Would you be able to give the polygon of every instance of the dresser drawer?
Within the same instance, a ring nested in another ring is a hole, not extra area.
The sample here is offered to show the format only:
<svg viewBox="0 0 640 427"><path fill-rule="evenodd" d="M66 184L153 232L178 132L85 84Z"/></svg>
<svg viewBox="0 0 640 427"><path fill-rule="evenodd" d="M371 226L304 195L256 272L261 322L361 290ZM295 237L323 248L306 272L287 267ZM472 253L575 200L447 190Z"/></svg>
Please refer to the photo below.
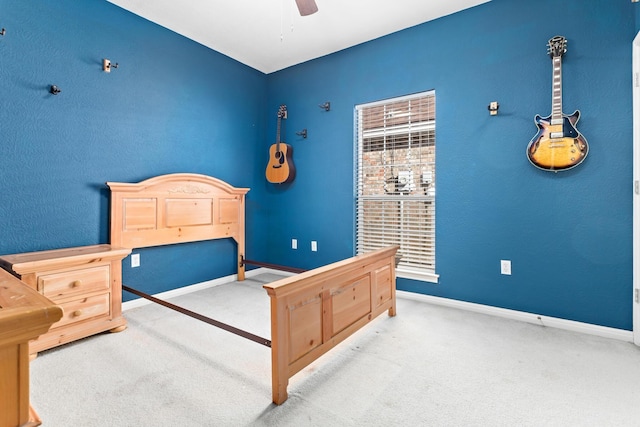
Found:
<svg viewBox="0 0 640 427"><path fill-rule="evenodd" d="M58 322L52 325L52 329L89 319L101 316L108 316L110 313L110 293L106 293L102 294L66 302L58 305L63 309L63 318Z"/></svg>
<svg viewBox="0 0 640 427"><path fill-rule="evenodd" d="M78 294L85 294L98 291L107 291L110 285L109 274L110 269L108 265L94 267L74 270L65 272L42 275L38 277L38 289L47 297L53 300L69 297Z"/></svg>

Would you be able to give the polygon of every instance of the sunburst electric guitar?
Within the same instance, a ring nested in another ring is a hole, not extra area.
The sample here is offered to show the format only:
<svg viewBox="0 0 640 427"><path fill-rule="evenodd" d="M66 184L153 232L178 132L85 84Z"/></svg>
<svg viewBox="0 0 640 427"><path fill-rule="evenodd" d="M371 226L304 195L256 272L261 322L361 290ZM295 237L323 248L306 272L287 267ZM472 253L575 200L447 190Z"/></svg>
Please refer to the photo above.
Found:
<svg viewBox="0 0 640 427"><path fill-rule="evenodd" d="M291 182L295 177L295 169L292 158L293 151L293 147L285 143L280 141L280 137L281 121L287 118L287 110L286 105L281 105L278 111L276 144L271 145L269 152L269 162L267 166L265 174L268 182L278 184Z"/></svg>
<svg viewBox="0 0 640 427"><path fill-rule="evenodd" d="M589 148L586 140L576 127L581 112L577 110L569 116L562 113L562 57L566 51L566 39L561 36L556 36L548 41L548 51L553 63L552 114L546 117L535 116L535 121L538 131L527 147L527 155L530 162L535 166L541 169L555 172L572 168L578 165L586 158Z"/></svg>

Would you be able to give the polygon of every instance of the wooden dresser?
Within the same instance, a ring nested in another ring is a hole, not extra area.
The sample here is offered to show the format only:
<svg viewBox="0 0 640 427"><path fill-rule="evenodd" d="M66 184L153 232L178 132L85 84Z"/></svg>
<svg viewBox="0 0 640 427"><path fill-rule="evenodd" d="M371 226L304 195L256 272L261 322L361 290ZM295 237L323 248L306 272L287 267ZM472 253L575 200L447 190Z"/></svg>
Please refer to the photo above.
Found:
<svg viewBox="0 0 640 427"><path fill-rule="evenodd" d="M40 425L41 421L29 403L29 341L47 332L51 325L62 317L62 309L49 300L8 273L0 269L0 427L31 427Z"/></svg>
<svg viewBox="0 0 640 427"><path fill-rule="evenodd" d="M105 331L117 332L126 328L126 321L122 316L122 285L121 281L122 269L122 259L131 253L130 249L116 248L109 245L96 245L80 247L0 256L0 266L14 275L62 308L63 315L61 320L53 324L50 331L30 343L30 352L33 358L40 351Z"/></svg>

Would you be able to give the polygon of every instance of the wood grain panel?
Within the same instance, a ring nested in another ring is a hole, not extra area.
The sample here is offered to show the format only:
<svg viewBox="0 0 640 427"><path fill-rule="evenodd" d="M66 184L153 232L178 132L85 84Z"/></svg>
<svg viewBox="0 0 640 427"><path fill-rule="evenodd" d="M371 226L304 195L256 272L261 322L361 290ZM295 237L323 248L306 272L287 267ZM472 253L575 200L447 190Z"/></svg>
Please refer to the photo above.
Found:
<svg viewBox="0 0 640 427"><path fill-rule="evenodd" d="M316 296L289 307L289 315L288 328L291 334L289 353L289 359L294 361L305 355L310 351L322 344L322 299L320 295Z"/></svg>
<svg viewBox="0 0 640 427"><path fill-rule="evenodd" d="M371 308L370 277L367 275L354 282L336 289L332 292L333 324L333 336L369 313Z"/></svg>
<svg viewBox="0 0 640 427"><path fill-rule="evenodd" d="M219 198L219 216L218 220L220 224L231 223L235 223L239 221L240 204L238 199L232 198Z"/></svg>
<svg viewBox="0 0 640 427"><path fill-rule="evenodd" d="M122 230L129 231L157 229L157 199L153 198L137 199L139 198L128 198L123 200L123 225Z"/></svg>
<svg viewBox="0 0 640 427"><path fill-rule="evenodd" d="M392 289L393 285L392 280L392 274L391 269L388 265L378 269L373 272L372 277L375 283L376 293L376 308L392 298Z"/></svg>
<svg viewBox="0 0 640 427"><path fill-rule="evenodd" d="M198 199L192 198L171 199L167 198L165 201L165 222L167 227L184 227L202 225L209 225L213 224L213 216L212 211L213 203L213 199L209 198Z"/></svg>

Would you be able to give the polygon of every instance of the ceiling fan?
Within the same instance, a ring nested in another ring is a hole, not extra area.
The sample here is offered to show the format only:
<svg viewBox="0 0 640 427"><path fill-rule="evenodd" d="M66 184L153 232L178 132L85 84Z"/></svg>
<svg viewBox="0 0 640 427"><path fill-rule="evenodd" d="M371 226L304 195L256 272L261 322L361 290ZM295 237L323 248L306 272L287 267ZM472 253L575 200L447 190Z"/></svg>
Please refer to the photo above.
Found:
<svg viewBox="0 0 640 427"><path fill-rule="evenodd" d="M296 0L296 3L299 10L299 12L301 16L305 16L310 15L317 12L318 8L315 2L315 0Z"/></svg>

